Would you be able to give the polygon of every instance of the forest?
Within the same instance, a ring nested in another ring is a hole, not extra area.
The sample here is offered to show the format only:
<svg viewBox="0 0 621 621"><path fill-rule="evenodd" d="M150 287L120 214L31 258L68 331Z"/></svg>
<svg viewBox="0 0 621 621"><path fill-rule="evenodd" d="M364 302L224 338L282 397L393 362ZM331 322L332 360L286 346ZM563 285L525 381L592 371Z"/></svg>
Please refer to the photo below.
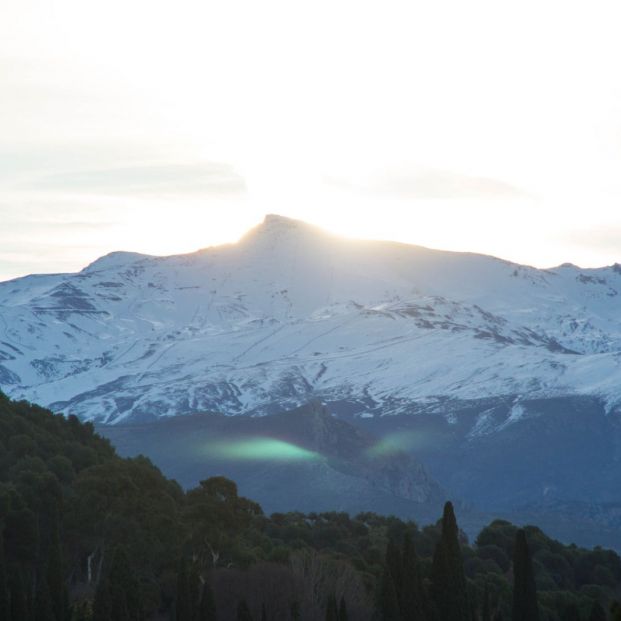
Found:
<svg viewBox="0 0 621 621"><path fill-rule="evenodd" d="M195 488L186 490L164 476L146 457L121 459L109 442L95 433L93 426L23 401L17 403L0 393L0 621L143 621L152 620L197 621L502 621L621 621L621 559L614 551L597 548L590 550L552 540L534 525L521 528L500 519L491 523L471 542L460 530L450 501L435 524L425 525L373 513L265 514L257 503L239 496L234 482L219 476L205 479Z"/></svg>

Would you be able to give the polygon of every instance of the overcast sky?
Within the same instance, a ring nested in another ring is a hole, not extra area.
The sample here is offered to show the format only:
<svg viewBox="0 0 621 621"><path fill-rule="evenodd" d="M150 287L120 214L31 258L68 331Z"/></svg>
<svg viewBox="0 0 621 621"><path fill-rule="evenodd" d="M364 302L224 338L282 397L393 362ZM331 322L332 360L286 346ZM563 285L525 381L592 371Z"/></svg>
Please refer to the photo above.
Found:
<svg viewBox="0 0 621 621"><path fill-rule="evenodd" d="M440 248L481 252L544 267L567 261L590 267L621 261L621 49L619 2L436 0L397 2L182 0L0 0L0 279L36 272L76 270L108 251L123 249L158 254L184 252L235 239L270 212L302 218L347 236L395 239Z"/></svg>

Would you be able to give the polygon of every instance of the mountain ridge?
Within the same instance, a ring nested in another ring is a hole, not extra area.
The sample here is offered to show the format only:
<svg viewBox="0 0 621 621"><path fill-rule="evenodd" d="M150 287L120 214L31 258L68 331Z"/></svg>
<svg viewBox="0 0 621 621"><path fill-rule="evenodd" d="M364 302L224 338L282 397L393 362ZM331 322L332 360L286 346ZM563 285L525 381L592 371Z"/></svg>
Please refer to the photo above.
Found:
<svg viewBox="0 0 621 621"><path fill-rule="evenodd" d="M210 247L188 254L160 257L120 251L103 256L78 273L34 276L0 283L0 388L14 398L25 398L95 422L120 423L208 410L231 414L267 414L290 409L315 398L346 405L367 416L415 412L423 405L435 404L440 413L445 400L590 395L603 399L611 413L621 404L621 321L618 316L621 269L618 265L584 270L566 264L553 269L541 270L474 253L454 253L393 242L343 239L306 223L271 214L234 244Z"/></svg>

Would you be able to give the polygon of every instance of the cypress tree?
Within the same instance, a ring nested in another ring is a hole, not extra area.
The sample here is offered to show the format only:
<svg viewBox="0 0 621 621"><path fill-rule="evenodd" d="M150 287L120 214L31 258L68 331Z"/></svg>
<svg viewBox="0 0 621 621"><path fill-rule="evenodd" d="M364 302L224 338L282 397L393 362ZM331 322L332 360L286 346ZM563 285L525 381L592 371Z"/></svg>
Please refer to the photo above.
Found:
<svg viewBox="0 0 621 621"><path fill-rule="evenodd" d="M46 579L48 584L52 607L56 621L64 621L65 617L65 603L66 589L63 577L62 557L59 527L58 511L58 507L55 505L49 516L50 522L50 539L48 549L48 553Z"/></svg>
<svg viewBox="0 0 621 621"><path fill-rule="evenodd" d="M442 533L434 554L432 566L432 589L434 609L440 621L471 621L471 614L468 602L467 589L459 540L459 533L452 503L446 502L442 520Z"/></svg>
<svg viewBox="0 0 621 621"><path fill-rule="evenodd" d="M395 543L391 540L387 545L386 554L386 565L391 575L399 603L401 606L401 601L403 585L403 561L401 552Z"/></svg>
<svg viewBox="0 0 621 621"><path fill-rule="evenodd" d="M334 594L330 594L328 598L326 604L325 617L326 621L339 621L338 607L336 598Z"/></svg>
<svg viewBox="0 0 621 621"><path fill-rule="evenodd" d="M176 621L192 621L192 608L191 601L192 595L191 590L189 573L186 559L182 558L180 562L177 577L177 584L175 605Z"/></svg>
<svg viewBox="0 0 621 621"><path fill-rule="evenodd" d="M292 621L299 621L300 617L301 617L300 610L300 605L298 601L293 601L290 608L291 618Z"/></svg>
<svg viewBox="0 0 621 621"><path fill-rule="evenodd" d="M513 608L512 621L539 621L539 614L533 568L525 531L519 528L516 535L513 559L514 587L513 592Z"/></svg>
<svg viewBox="0 0 621 621"><path fill-rule="evenodd" d="M599 602L593 602L593 604L590 612L588 621L606 621L606 614L604 609Z"/></svg>
<svg viewBox="0 0 621 621"><path fill-rule="evenodd" d="M409 533L405 534L403 543L402 560L400 606L402 617L408 621L425 621L428 617L427 604L420 567L413 542Z"/></svg>
<svg viewBox="0 0 621 621"><path fill-rule="evenodd" d="M28 619L28 599L24 585L24 579L21 571L13 571L9 577L9 591L11 595L11 618L15 621L19 619Z"/></svg>
<svg viewBox="0 0 621 621"><path fill-rule="evenodd" d="M348 615L346 603L344 596L342 596L340 601L339 608L338 617L338 621L348 621Z"/></svg>
<svg viewBox="0 0 621 621"><path fill-rule="evenodd" d="M99 581L95 594L93 605L93 616L92 614L93 621L111 621L110 598L107 580L102 577Z"/></svg>
<svg viewBox="0 0 621 621"><path fill-rule="evenodd" d="M217 617L215 598L213 590L209 582L207 579L203 585L201 599L199 609L199 621L216 621Z"/></svg>
<svg viewBox="0 0 621 621"><path fill-rule="evenodd" d="M112 621L139 621L142 615L140 601L139 584L134 575L130 565L129 557L125 548L120 547L115 550L107 579L107 592L109 600L109 613Z"/></svg>
<svg viewBox="0 0 621 621"><path fill-rule="evenodd" d="M245 599L240 599L237 609L237 621L252 621L252 617L246 601Z"/></svg>
<svg viewBox="0 0 621 621"><path fill-rule="evenodd" d="M115 579L110 579L108 586L109 608L111 621L130 621L130 615L125 590L122 583Z"/></svg>
<svg viewBox="0 0 621 621"><path fill-rule="evenodd" d="M4 542L2 532L0 530L0 620L7 621L11 621L10 601L7 577L7 570L4 549Z"/></svg>
<svg viewBox="0 0 621 621"><path fill-rule="evenodd" d="M192 564L189 570L189 585L190 605L192 617L192 621L197 621L198 617L202 593L201 580L196 564Z"/></svg>
<svg viewBox="0 0 621 621"><path fill-rule="evenodd" d="M483 602L481 618L481 621L492 621L491 616L490 603L489 588L486 582L484 589Z"/></svg>
<svg viewBox="0 0 621 621"><path fill-rule="evenodd" d="M390 571L386 565L384 570L378 591L378 600L377 604L379 615L381 621L400 621L401 618L396 588Z"/></svg>
<svg viewBox="0 0 621 621"><path fill-rule="evenodd" d="M52 598L50 593L48 581L44 575L41 575L37 577L36 585L34 607L34 621L55 621L55 617Z"/></svg>

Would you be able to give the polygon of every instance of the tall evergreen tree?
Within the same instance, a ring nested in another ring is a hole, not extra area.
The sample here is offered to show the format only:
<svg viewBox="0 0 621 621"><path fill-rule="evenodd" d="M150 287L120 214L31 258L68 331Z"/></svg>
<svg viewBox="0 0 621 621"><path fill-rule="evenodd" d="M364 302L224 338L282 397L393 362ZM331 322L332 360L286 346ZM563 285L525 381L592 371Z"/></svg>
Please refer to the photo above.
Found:
<svg viewBox="0 0 621 621"><path fill-rule="evenodd" d="M514 577L513 600L513 608L512 621L539 621L539 613L534 575L531 557L526 537L526 533L523 529L519 529L516 534L513 558L513 571Z"/></svg>
<svg viewBox="0 0 621 621"><path fill-rule="evenodd" d="M485 584L483 598L483 603L481 617L481 621L492 621L491 617L490 596L489 592L489 588L487 584Z"/></svg>
<svg viewBox="0 0 621 621"><path fill-rule="evenodd" d="M325 621L339 621L338 608L336 597L334 594L329 594L326 604L325 617Z"/></svg>
<svg viewBox="0 0 621 621"><path fill-rule="evenodd" d="M189 568L188 578L189 584L190 607L191 609L192 621L198 621L199 612L202 593L202 589L201 578L196 563L192 563Z"/></svg>
<svg viewBox="0 0 621 621"><path fill-rule="evenodd" d="M378 600L377 605L379 616L382 621L400 621L401 617L397 593L392 575L387 565L384 569L378 591Z"/></svg>
<svg viewBox="0 0 621 621"><path fill-rule="evenodd" d="M471 614L468 602L467 589L459 540L459 533L452 503L446 502L442 520L442 533L434 554L432 566L432 588L434 611L440 621L471 621Z"/></svg>
<svg viewBox="0 0 621 621"><path fill-rule="evenodd" d="M112 621L111 617L110 598L108 586L108 581L103 578L99 580L95 594L93 605L93 616L92 614L93 621Z"/></svg>
<svg viewBox="0 0 621 621"><path fill-rule="evenodd" d="M41 575L37 577L36 585L34 607L34 621L56 621L55 614L54 614L52 597L51 596L48 582L45 575Z"/></svg>
<svg viewBox="0 0 621 621"><path fill-rule="evenodd" d="M199 610L199 621L216 621L217 617L215 597L213 590L209 581L207 579L203 585Z"/></svg>
<svg viewBox="0 0 621 621"><path fill-rule="evenodd" d="M7 570L4 549L4 541L2 532L0 529L0 620L11 621L11 616L10 601L7 574Z"/></svg>
<svg viewBox="0 0 621 621"><path fill-rule="evenodd" d="M402 564L401 575L401 587L399 596L401 613L403 618L407 621L427 621L428 615L426 596L423 584L421 571L415 548L410 534L406 533L404 537L402 554L401 555Z"/></svg>
<svg viewBox="0 0 621 621"><path fill-rule="evenodd" d="M291 621L299 621L301 617L300 605L298 601L293 601L295 602L292 602L290 607Z"/></svg>
<svg viewBox="0 0 621 621"><path fill-rule="evenodd" d="M176 621L193 621L192 616L192 591L190 583L190 578L188 564L186 559L183 556L180 561L177 575L176 596L175 603Z"/></svg>
<svg viewBox="0 0 621 621"><path fill-rule="evenodd" d="M107 577L107 592L109 600L109 612L111 621L140 621L142 615L140 601L139 583L133 573L127 552L122 546L114 551L110 568Z"/></svg>
<svg viewBox="0 0 621 621"><path fill-rule="evenodd" d="M388 543L386 551L386 566L391 575L399 603L401 607L401 599L403 583L403 560L401 552L399 548L394 541L390 540Z"/></svg>
<svg viewBox="0 0 621 621"><path fill-rule="evenodd" d="M237 611L237 618L236 616L237 621L252 621L252 616L250 612L249 608L245 599L241 599L238 604Z"/></svg>
<svg viewBox="0 0 621 621"><path fill-rule="evenodd" d="M66 589L64 577L60 536L59 513L58 506L54 505L48 517L49 521L49 542L47 552L47 564L46 579L48 584L52 607L56 621L65 621L65 605Z"/></svg>
<svg viewBox="0 0 621 621"><path fill-rule="evenodd" d="M338 617L338 621L348 621L348 614L345 597L343 595L340 600L339 606Z"/></svg>

